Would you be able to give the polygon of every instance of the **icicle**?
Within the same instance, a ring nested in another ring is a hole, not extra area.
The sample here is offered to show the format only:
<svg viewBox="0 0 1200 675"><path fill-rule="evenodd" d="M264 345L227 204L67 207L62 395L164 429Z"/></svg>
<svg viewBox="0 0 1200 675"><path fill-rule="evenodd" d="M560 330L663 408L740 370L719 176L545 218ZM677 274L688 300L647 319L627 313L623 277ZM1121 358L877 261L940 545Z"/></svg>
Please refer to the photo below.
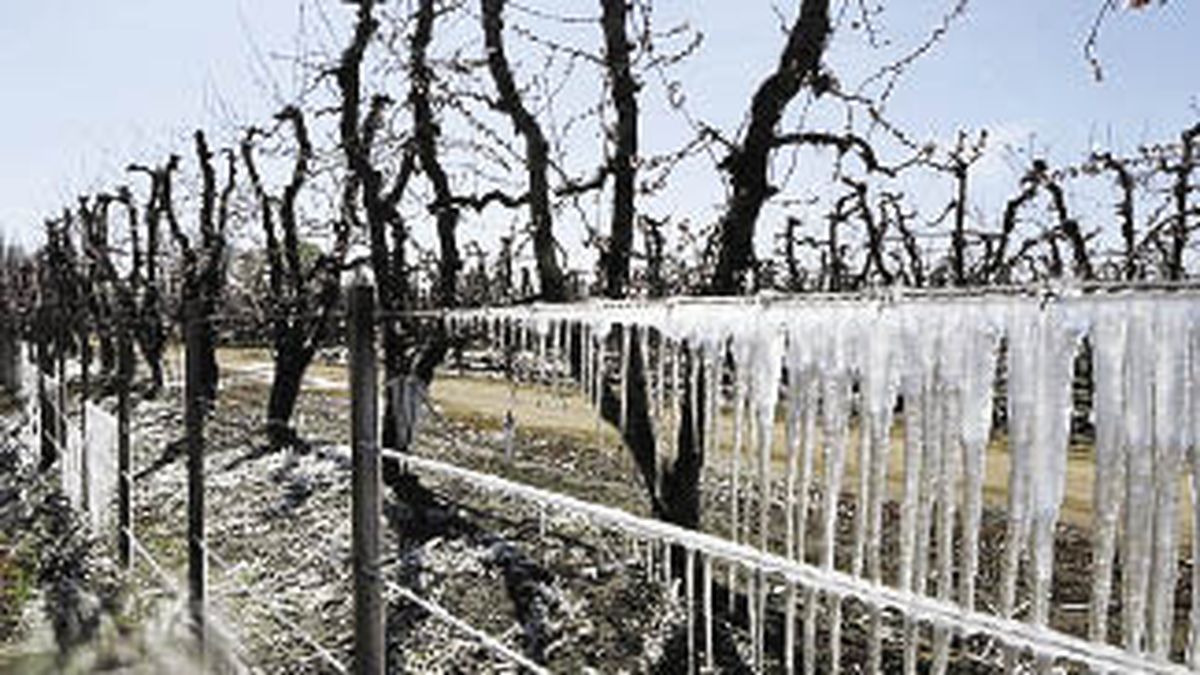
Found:
<svg viewBox="0 0 1200 675"><path fill-rule="evenodd" d="M906 326L903 343L906 365L901 381L904 406L904 483L900 519L900 553L897 586L900 590L912 590L914 583L914 563L917 533L917 514L920 495L920 478L923 460L923 434L927 371L928 342L918 337L914 326Z"/></svg>
<svg viewBox="0 0 1200 675"><path fill-rule="evenodd" d="M504 352L510 360L511 365L508 371L508 391L507 406L503 426L503 436L505 460L510 466L515 456L515 435L516 425L515 410L517 406L517 400L518 390L516 376L516 358L515 353L510 354L507 342L508 329L501 332L505 337L505 343ZM400 401L401 397L396 395L395 400ZM403 419L401 415L397 415L398 421Z"/></svg>
<svg viewBox="0 0 1200 675"><path fill-rule="evenodd" d="M798 480L797 527L796 543L797 549L797 558L802 561L806 560L810 503L814 471L813 466L816 449L819 393L819 379L809 359L796 361L801 382L800 399L802 408L801 417L801 430L802 434L799 476Z"/></svg>
<svg viewBox="0 0 1200 675"><path fill-rule="evenodd" d="M621 328L621 338L619 366L620 397L619 430L623 433L627 427L628 414L629 382L629 370L630 354L632 343L632 324L626 323Z"/></svg>
<svg viewBox="0 0 1200 675"><path fill-rule="evenodd" d="M901 588L922 595L925 591L933 487L937 474L937 446L939 441L937 399L934 395L935 372L932 355L937 353L936 340L927 338L920 329L922 318L913 314L916 325L910 327L906 348L910 350L911 370L905 375L906 455L905 489L901 525ZM906 616L904 626L904 673L915 673L920 626L912 617Z"/></svg>
<svg viewBox="0 0 1200 675"><path fill-rule="evenodd" d="M513 345L515 353L519 357L527 350L527 329L526 324L522 317L514 317L513 322Z"/></svg>
<svg viewBox="0 0 1200 675"><path fill-rule="evenodd" d="M1093 543L1093 588L1089 616L1089 638L1097 642L1107 642L1107 623L1110 600L1118 520L1124 496L1121 487L1124 476L1125 450L1122 441L1124 402L1124 368L1126 337L1126 326L1123 315L1099 315L1091 333L1093 364L1093 413L1095 421L1095 481L1093 505L1095 537Z"/></svg>
<svg viewBox="0 0 1200 675"><path fill-rule="evenodd" d="M676 341L671 352L671 419L671 436L668 442L667 447L672 449L672 456L679 454L677 445L682 423L682 398L685 394L681 381L681 362L684 351L684 342Z"/></svg>
<svg viewBox="0 0 1200 675"><path fill-rule="evenodd" d="M791 355L795 349L795 345L789 345L789 357L787 365L788 388L787 393L787 411L785 425L785 444L787 452L785 487L785 557L794 560L797 556L796 542L797 526L796 484L798 468L800 435L799 431L800 415L802 407L800 399L801 386L799 369ZM790 340L794 341L799 338L793 335Z"/></svg>
<svg viewBox="0 0 1200 675"><path fill-rule="evenodd" d="M741 484L740 469L743 440L744 411L746 406L747 390L744 371L735 358L734 420L730 498L731 518L731 538L736 543L741 543L740 507L741 493ZM728 586L730 605L732 607L736 594L737 570L732 564L729 568Z"/></svg>
<svg viewBox="0 0 1200 675"><path fill-rule="evenodd" d="M685 584L687 620L687 655L688 673L694 673L696 669L696 657L695 612L696 608L695 597L695 550L687 547L686 554Z"/></svg>
<svg viewBox="0 0 1200 675"><path fill-rule="evenodd" d="M1154 404L1155 516L1153 540L1149 616L1150 653L1161 661L1167 658L1171 643L1177 574L1176 547L1176 521L1178 484L1187 441L1187 426L1184 422L1188 408L1186 398L1188 366L1185 319L1183 309L1166 300L1156 301L1154 377L1155 381Z"/></svg>
<svg viewBox="0 0 1200 675"><path fill-rule="evenodd" d="M1031 620L1036 626L1048 623L1054 551L1054 534L1066 487L1067 460L1072 410L1072 387L1078 334L1066 324L1060 306L1052 304L1038 313L1040 333L1037 354L1037 416L1036 439L1030 472L1032 478L1034 578Z"/></svg>
<svg viewBox="0 0 1200 675"><path fill-rule="evenodd" d="M937 390L937 368L935 363L929 372L927 382L927 394L924 399L925 409L922 419L924 426L922 435L924 442L920 493L922 497L917 510L917 535L914 566L914 593L926 594L934 506L936 502L936 491L941 471L941 457L943 409ZM935 343L935 348L940 350L942 345Z"/></svg>
<svg viewBox="0 0 1200 675"><path fill-rule="evenodd" d="M703 558L703 596L704 609L703 616L704 624L705 666L707 672L712 673L715 667L715 656L713 626L713 583L712 556L706 554Z"/></svg>
<svg viewBox="0 0 1200 675"><path fill-rule="evenodd" d="M817 649L816 644L817 603L818 597L813 587L808 586L804 588L804 605L802 663L802 670L805 675L814 675Z"/></svg>
<svg viewBox="0 0 1200 675"><path fill-rule="evenodd" d="M883 609L879 604L872 602L869 609L870 615L869 629L871 641L869 646L866 673L883 673L882 666L883 611Z"/></svg>
<svg viewBox="0 0 1200 675"><path fill-rule="evenodd" d="M797 592L795 585L789 581L786 585L785 606L785 616L783 656L784 672L788 675L792 675L795 671L796 610Z"/></svg>
<svg viewBox="0 0 1200 675"><path fill-rule="evenodd" d="M718 338L716 345L712 346L708 353L708 384L706 390L708 395L706 420L707 424L707 431L705 435L705 458L711 458L715 457L720 447L720 435L722 428L720 421L723 405L723 388L725 345L723 338ZM705 465L711 467L713 463L711 459Z"/></svg>
<svg viewBox="0 0 1200 675"><path fill-rule="evenodd" d="M864 422L863 441L870 450L866 455L869 466L869 480L866 503L866 560L868 577L876 583L882 583L882 569L881 552L883 531L882 522L883 505L887 498L887 473L890 453L892 417L896 391L891 353L891 346L895 339L894 325L889 316L883 316L871 327L867 340L867 359L863 377L864 399ZM868 650L869 672L878 672L882 656L882 609L876 602L870 605L871 626Z"/></svg>
<svg viewBox="0 0 1200 675"><path fill-rule="evenodd" d="M867 328L865 339L866 356L862 376L863 400L861 408L862 444L865 449L862 455L864 482L860 487L859 503L864 515L857 526L863 531L855 536L865 539L865 554L868 576L876 582L880 581L881 563L879 557L882 532L882 507L886 497L887 462L889 456L891 417L895 391L892 381L890 346L894 339L891 323L886 317L882 317Z"/></svg>
<svg viewBox="0 0 1200 675"><path fill-rule="evenodd" d="M1124 424L1127 466L1126 471L1126 511L1125 534L1121 555L1123 575L1123 614L1122 631L1126 649L1139 653L1144 647L1146 608L1154 517L1152 416L1154 399L1152 373L1155 346L1149 325L1152 319L1144 303L1132 302L1127 335L1125 409Z"/></svg>
<svg viewBox="0 0 1200 675"><path fill-rule="evenodd" d="M537 347L537 369L540 375L539 379L541 384L549 384L550 374L549 365L550 343L552 331L548 330L542 330L543 326L539 324L533 336Z"/></svg>
<svg viewBox="0 0 1200 675"><path fill-rule="evenodd" d="M986 457L992 422L995 376L999 333L988 321L984 313L977 310L968 317L970 322L964 372L961 434L964 474L962 561L960 603L969 610L974 609L974 604L979 555L980 530L983 506L983 489L986 472Z"/></svg>
<svg viewBox="0 0 1200 675"><path fill-rule="evenodd" d="M701 426L704 421L704 417L700 395L701 363L705 353L701 345L694 345L688 352L688 362L690 369L688 380L690 416L691 425L690 434L694 444L705 438L701 433ZM697 451L703 453L703 447L698 447Z"/></svg>
<svg viewBox="0 0 1200 675"><path fill-rule="evenodd" d="M1033 324L1028 320L1020 321L1010 315L1007 333L1007 415L1009 459L1008 504L1004 553L1001 563L1000 594L1000 616L1011 618L1015 608L1017 575L1029 528L1029 470L1033 441L1033 417L1030 413L1035 405L1032 378L1035 374L1036 364L1034 360L1036 337L1033 333Z"/></svg>
<svg viewBox="0 0 1200 675"><path fill-rule="evenodd" d="M771 485L771 452L773 444L774 423L778 397L783 345L782 335L767 328L763 322L756 326L755 337L751 345L750 354L753 361L748 364L751 394L753 405L754 436L757 446L759 477L759 548L767 552L769 541L770 507L772 502Z"/></svg>
<svg viewBox="0 0 1200 675"><path fill-rule="evenodd" d="M649 379L647 375L650 363L649 339L650 329L648 325L643 325L638 327L639 349L639 354L642 365L643 381L648 383ZM654 425L655 419L653 415L648 415L651 423L651 430L657 442L659 432Z"/></svg>
<svg viewBox="0 0 1200 675"><path fill-rule="evenodd" d="M1191 445L1189 456L1191 464L1191 494L1193 513L1191 537L1192 545L1192 589L1200 589L1200 544L1200 325L1196 320L1193 315L1188 337L1191 354L1189 367L1191 388L1188 414L1190 419ZM1191 594L1190 630L1188 648L1188 663L1195 670L1200 669L1200 593L1194 590Z"/></svg>
<svg viewBox="0 0 1200 675"><path fill-rule="evenodd" d="M579 330L580 340L580 391L584 398L586 404L591 405L591 392L592 354L590 332L590 328L585 324L580 324Z"/></svg>
<svg viewBox="0 0 1200 675"><path fill-rule="evenodd" d="M941 435L937 503L938 507L937 546L938 573L937 597L947 603L954 598L954 562L953 555L954 529L957 513L961 459L959 443L961 436L961 384L963 377L963 328L953 316L945 318L941 324L941 360L939 376L941 397L938 402L941 418ZM934 674L945 673L949 663L950 635L949 626L937 625L934 631Z"/></svg>
<svg viewBox="0 0 1200 675"><path fill-rule="evenodd" d="M834 569L838 507L849 435L850 376L844 357L846 331L843 325L833 326L823 346L821 376L824 403L822 412L825 451L824 460L825 478L822 515L823 519L821 565L827 570ZM829 634L830 674L837 675L840 671L842 599L839 595L831 593L827 597L830 605Z"/></svg>
<svg viewBox="0 0 1200 675"><path fill-rule="evenodd" d="M750 413L758 466L759 488L758 492L759 516L758 521L759 549L768 551L771 498L770 464L776 403L778 396L783 343L781 334L766 327L763 312L759 310L756 314L756 324L750 334L735 340L739 371L744 373L749 393L747 403ZM766 613L767 589L761 570L755 570L748 578L753 580L753 588L747 597L750 616L756 668L761 670L764 656L763 644ZM746 518L746 536L744 541L749 541L749 518Z"/></svg>
<svg viewBox="0 0 1200 675"><path fill-rule="evenodd" d="M834 569L837 518L839 500L849 434L848 415L850 380L844 365L842 351L844 347L842 342L843 332L838 325L824 346L821 380L824 399L822 418L824 429L824 469L825 477L822 516L823 520L822 535L821 564L826 569Z"/></svg>
<svg viewBox="0 0 1200 675"><path fill-rule="evenodd" d="M832 593L828 595L830 606L829 631L829 649L830 665L828 672L832 675L839 675L841 663L842 601L842 596Z"/></svg>

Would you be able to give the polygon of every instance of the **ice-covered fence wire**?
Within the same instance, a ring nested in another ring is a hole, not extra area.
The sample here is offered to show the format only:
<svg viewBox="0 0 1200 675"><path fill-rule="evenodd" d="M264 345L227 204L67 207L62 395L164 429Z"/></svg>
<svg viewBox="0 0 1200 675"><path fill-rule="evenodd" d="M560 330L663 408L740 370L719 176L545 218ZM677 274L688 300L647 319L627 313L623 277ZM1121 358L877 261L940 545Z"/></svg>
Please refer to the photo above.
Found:
<svg viewBox="0 0 1200 675"><path fill-rule="evenodd" d="M617 529L628 535L674 544L748 568L784 578L789 582L836 596L857 598L868 604L893 608L914 619L949 628L964 635L989 635L1008 645L1050 658L1064 658L1103 672L1190 673L1183 666L1149 659L1110 645L1093 643L1050 629L963 608L952 603L879 584L835 570L820 568L703 533L685 529L665 522L636 516L622 510L597 504L438 461L383 448L380 454L397 460L408 469L438 474L487 490L508 495ZM349 456L350 448L344 447L339 450Z"/></svg>
<svg viewBox="0 0 1200 675"><path fill-rule="evenodd" d="M474 627L436 603L418 595L410 589L385 579L385 587L390 591L421 607L433 615L473 638L489 650L536 674L549 675L549 670L508 647L488 634Z"/></svg>

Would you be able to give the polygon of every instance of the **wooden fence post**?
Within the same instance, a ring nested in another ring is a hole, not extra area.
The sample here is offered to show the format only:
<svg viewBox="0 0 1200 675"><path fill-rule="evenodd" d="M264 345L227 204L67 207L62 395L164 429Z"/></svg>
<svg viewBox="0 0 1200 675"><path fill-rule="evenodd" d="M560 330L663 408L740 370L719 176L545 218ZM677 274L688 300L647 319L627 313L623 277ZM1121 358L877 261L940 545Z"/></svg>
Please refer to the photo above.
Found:
<svg viewBox="0 0 1200 675"><path fill-rule="evenodd" d="M12 325L8 316L0 316L0 387L6 388L15 394L19 394L20 378L17 366L19 359L19 344L17 340L17 332Z"/></svg>
<svg viewBox="0 0 1200 675"><path fill-rule="evenodd" d="M123 569L129 570L132 560L132 540L131 497L132 491L130 429L130 388L134 372L132 343L129 337L129 325L128 318L123 316L118 330L117 410L118 440L118 550L120 563Z"/></svg>
<svg viewBox="0 0 1200 675"><path fill-rule="evenodd" d="M68 444L67 386L66 375L66 347L59 341L56 354L57 368L56 417L56 431L55 435L62 453L69 453Z"/></svg>
<svg viewBox="0 0 1200 675"><path fill-rule="evenodd" d="M381 474L378 439L377 370L375 347L375 290L371 281L361 272L351 286L349 296L349 360L352 414L352 474L353 559L355 614L355 671L361 675L380 675L384 672L385 658L384 620L381 588L379 543Z"/></svg>
<svg viewBox="0 0 1200 675"><path fill-rule="evenodd" d="M43 331L39 330L37 335L36 356L38 409L40 422L41 454L39 465L39 470L44 471L49 469L58 458L57 442L54 434L57 428L49 403L49 394L46 387L45 370L49 364L49 358L47 340Z"/></svg>
<svg viewBox="0 0 1200 675"><path fill-rule="evenodd" d="M188 572L190 609L201 653L204 654L205 630L204 611L206 583L204 528L204 419L208 402L204 401L202 387L204 366L201 355L204 325L200 313L204 310L198 299L190 299L184 307L186 364L185 393L185 417L188 483Z"/></svg>
<svg viewBox="0 0 1200 675"><path fill-rule="evenodd" d="M80 499L82 511L90 513L91 509L91 473L88 431L87 406L90 394L90 375L91 355L90 334L86 327L80 333L80 418L79 427L80 449L81 487Z"/></svg>

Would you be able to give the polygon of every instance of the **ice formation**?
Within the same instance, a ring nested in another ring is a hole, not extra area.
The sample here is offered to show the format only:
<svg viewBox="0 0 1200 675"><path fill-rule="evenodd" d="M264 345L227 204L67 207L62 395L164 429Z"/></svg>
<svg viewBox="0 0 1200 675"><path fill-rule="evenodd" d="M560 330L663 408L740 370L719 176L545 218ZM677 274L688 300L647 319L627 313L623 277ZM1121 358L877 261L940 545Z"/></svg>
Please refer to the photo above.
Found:
<svg viewBox="0 0 1200 675"><path fill-rule="evenodd" d="M933 671L946 670L952 638L974 625L995 627L1001 643L1049 658L1062 653L1064 635L1054 626L1051 608L1056 536L1068 482L1068 456L1081 366L1091 380L1091 413L1093 568L1087 637L1099 654L1119 653L1144 667L1169 670L1179 564L1181 477L1200 487L1200 419L1200 302L1191 292L1089 292L1064 288L1019 294L669 300L658 302L602 302L462 310L460 314L532 327L561 325L563 345L579 339L581 385L595 406L604 387L616 386L622 424L627 417L630 353L639 350L660 454L671 454L683 403L705 410L705 454L731 447L727 511L721 511L731 547L756 549L794 562L785 601L789 618L803 610L803 663L784 662L812 673L816 617L827 621L828 651L838 653L843 599L852 596L866 603L871 623L870 664L880 665L883 606L899 607L906 623L905 671L915 672L920 627L933 625ZM990 496L1005 518L996 582L985 604L979 598L985 477L1007 474L1002 494ZM733 556L717 562L727 570L730 592L747 593L756 661L762 658L760 638L768 593L763 570ZM898 502L897 560L883 564L884 504ZM1121 599L1122 645L1109 645L1108 617L1115 592ZM1189 661L1200 660L1200 597L1193 597ZM839 536L839 503L854 502L850 536ZM704 606L711 604L712 560L703 558ZM789 621L784 644L795 646L795 621ZM1120 559L1124 571L1115 590L1114 561ZM775 448L776 422L782 424L783 446Z"/></svg>

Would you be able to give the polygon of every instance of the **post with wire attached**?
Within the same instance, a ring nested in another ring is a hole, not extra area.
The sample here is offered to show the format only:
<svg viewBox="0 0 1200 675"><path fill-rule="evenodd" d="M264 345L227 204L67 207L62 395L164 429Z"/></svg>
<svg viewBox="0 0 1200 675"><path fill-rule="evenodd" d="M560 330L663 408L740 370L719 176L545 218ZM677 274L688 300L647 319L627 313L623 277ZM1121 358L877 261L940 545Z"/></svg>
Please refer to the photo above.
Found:
<svg viewBox="0 0 1200 675"><path fill-rule="evenodd" d="M51 467L58 458L57 441L55 434L57 430L57 425L54 419L50 402L50 395L46 386L46 369L50 367L49 340L39 326L37 337L36 351L37 389L41 444L41 455L38 469L44 471Z"/></svg>
<svg viewBox="0 0 1200 675"><path fill-rule="evenodd" d="M348 341L352 415L352 474L353 561L355 616L355 672L365 675L380 675L384 672L385 658L384 624L380 567L379 527L381 518L381 471L378 441L377 376L375 345L375 288L367 273L360 269L349 289Z"/></svg>
<svg viewBox="0 0 1200 675"><path fill-rule="evenodd" d="M134 372L133 349L129 334L129 319L124 315L118 328L117 413L118 471L118 548L119 560L122 568L128 570L132 562L131 474L130 417L130 389Z"/></svg>
<svg viewBox="0 0 1200 675"><path fill-rule="evenodd" d="M203 364L201 346L204 341L204 323L201 316L202 304L194 297L186 303L184 309L184 325L186 358L185 399L185 439L187 455L188 490L188 571L190 612L201 655L204 655L205 629L204 605L206 582L204 528L204 420L207 402L203 400Z"/></svg>

